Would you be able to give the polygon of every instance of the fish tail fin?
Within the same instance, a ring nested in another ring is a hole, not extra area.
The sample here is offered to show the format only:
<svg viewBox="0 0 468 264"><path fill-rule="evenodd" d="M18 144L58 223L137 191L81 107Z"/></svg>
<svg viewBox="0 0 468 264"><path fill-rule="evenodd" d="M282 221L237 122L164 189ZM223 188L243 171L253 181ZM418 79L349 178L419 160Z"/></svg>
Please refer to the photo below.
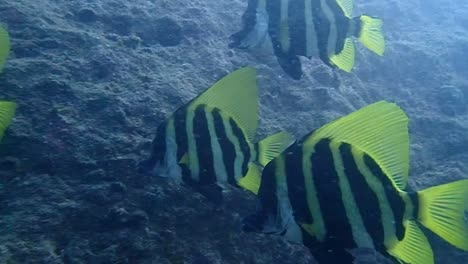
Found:
<svg viewBox="0 0 468 264"><path fill-rule="evenodd" d="M10 41L8 33L1 25L0 27L0 72L2 72L3 68L10 51Z"/></svg>
<svg viewBox="0 0 468 264"><path fill-rule="evenodd" d="M257 163L253 162L250 164L249 169L247 173L243 178L239 180L238 185L245 189L257 194L260 186L261 180L262 167L264 167L273 159L282 153L292 142L292 136L285 132L279 132L264 139L256 144L257 156Z"/></svg>
<svg viewBox="0 0 468 264"><path fill-rule="evenodd" d="M383 22L381 19L375 18L367 15L363 15L353 19L356 29L355 33L356 37L358 37L360 42L367 48L378 55L383 56L385 49L385 42L382 30L382 26Z"/></svg>
<svg viewBox="0 0 468 264"><path fill-rule="evenodd" d="M12 102L2 101L0 103L0 140L2 139L4 132L9 125L11 124L16 108L16 103Z"/></svg>
<svg viewBox="0 0 468 264"><path fill-rule="evenodd" d="M293 140L291 135L285 132L279 132L264 139L257 143L256 147L257 151L257 157L258 161L262 166L266 166L271 160L275 158L288 147L290 146Z"/></svg>
<svg viewBox="0 0 468 264"><path fill-rule="evenodd" d="M429 229L454 246L463 250L468 251L468 180L462 180L429 188L418 192L419 209L418 214L418 218L419 222Z"/></svg>

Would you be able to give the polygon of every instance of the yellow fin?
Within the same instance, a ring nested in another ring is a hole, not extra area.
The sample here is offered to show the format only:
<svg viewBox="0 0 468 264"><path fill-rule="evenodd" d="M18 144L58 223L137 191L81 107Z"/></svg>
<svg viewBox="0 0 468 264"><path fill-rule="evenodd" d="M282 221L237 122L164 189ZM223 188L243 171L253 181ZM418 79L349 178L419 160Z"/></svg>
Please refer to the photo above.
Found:
<svg viewBox="0 0 468 264"><path fill-rule="evenodd" d="M419 202L419 209L418 220L425 226L451 244L456 247L463 250L468 251L468 220L465 215L468 211L468 180L462 180L454 182L429 188L425 190L418 192Z"/></svg>
<svg viewBox="0 0 468 264"><path fill-rule="evenodd" d="M4 28L0 26L0 72L2 72L3 68L10 51L10 42L8 33Z"/></svg>
<svg viewBox="0 0 468 264"><path fill-rule="evenodd" d="M409 149L408 118L401 108L395 104L384 101L379 102L369 105L334 121L322 127L309 136L304 142L311 147L321 139L326 138L335 139L342 142L345 142L357 147L372 157L385 173L392 181L397 188L404 190L407 184L409 165Z"/></svg>
<svg viewBox="0 0 468 264"><path fill-rule="evenodd" d="M383 23L381 19L373 18L369 16L364 15L360 17L361 23L361 27L359 35L359 39L362 44L370 50L379 55L383 56L385 49L385 42L384 37L382 31L382 25Z"/></svg>
<svg viewBox="0 0 468 264"><path fill-rule="evenodd" d="M407 221L405 224L405 232L403 240L398 242L391 248L387 249L388 253L405 263L418 264L433 264L434 262L433 252L427 238L418 226L416 222L412 221Z"/></svg>
<svg viewBox="0 0 468 264"><path fill-rule="evenodd" d="M198 105L205 104L219 109L231 116L243 130L246 134L248 139L252 142L256 133L258 122L258 96L256 82L256 70L251 67L246 67L235 71L221 79L193 100L190 105L194 107Z"/></svg>
<svg viewBox="0 0 468 264"><path fill-rule="evenodd" d="M11 124L16 108L16 103L4 101L0 101L0 141L3 137L4 131L5 131L7 127Z"/></svg>
<svg viewBox="0 0 468 264"><path fill-rule="evenodd" d="M188 153L185 153L181 158L179 161L179 164L182 164L189 165L189 158Z"/></svg>
<svg viewBox="0 0 468 264"><path fill-rule="evenodd" d="M258 143L257 152L258 150L258 161L262 166L266 166L271 160L275 158L285 150L291 144L293 140L291 135L285 132L279 132L264 139Z"/></svg>
<svg viewBox="0 0 468 264"><path fill-rule="evenodd" d="M331 55L330 60L334 65L343 70L347 72L351 72L353 65L354 67L355 59L355 51L354 44L351 38L347 38L345 41L343 49L339 54Z"/></svg>
<svg viewBox="0 0 468 264"><path fill-rule="evenodd" d="M249 167L249 169L246 175L238 181L238 185L243 188L252 192L257 195L260 187L261 179L261 172L262 170L259 165L255 164L256 163L251 163Z"/></svg>
<svg viewBox="0 0 468 264"><path fill-rule="evenodd" d="M337 0L337 2L340 7L343 11L346 17L351 18L352 18L353 8L353 1L351 0Z"/></svg>

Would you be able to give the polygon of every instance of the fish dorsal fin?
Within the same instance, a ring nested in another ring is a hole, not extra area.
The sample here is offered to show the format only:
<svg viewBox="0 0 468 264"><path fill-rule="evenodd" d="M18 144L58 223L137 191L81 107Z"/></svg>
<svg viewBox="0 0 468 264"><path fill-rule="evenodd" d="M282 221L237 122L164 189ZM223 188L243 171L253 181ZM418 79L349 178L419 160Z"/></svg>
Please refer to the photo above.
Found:
<svg viewBox="0 0 468 264"><path fill-rule="evenodd" d="M206 90L191 102L190 106L194 108L199 105L205 104L219 109L233 118L246 134L248 139L252 142L256 133L258 122L258 95L256 83L256 70L251 67L246 67L235 71L221 79L212 86Z"/></svg>
<svg viewBox="0 0 468 264"><path fill-rule="evenodd" d="M3 68L10 51L10 42L8 33L1 25L0 27L0 72L2 72Z"/></svg>
<svg viewBox="0 0 468 264"><path fill-rule="evenodd" d="M353 1L351 0L337 0L337 2L340 7L343 11L346 17L351 18L352 18L353 8Z"/></svg>
<svg viewBox="0 0 468 264"><path fill-rule="evenodd" d="M415 221L407 221L405 224L405 234L403 240L396 242L394 246L387 249L388 253L393 256L397 258L400 263L423 264L433 264L434 262L433 252L427 238L418 226Z"/></svg>
<svg viewBox="0 0 468 264"><path fill-rule="evenodd" d="M343 48L339 54L337 54L330 56L330 60L334 65L343 70L349 73L352 69L354 65L355 61L355 49L354 44L351 38L347 38L344 43L344 44Z"/></svg>
<svg viewBox="0 0 468 264"><path fill-rule="evenodd" d="M389 177L397 188L404 190L407 184L409 165L409 149L408 118L401 108L395 104L384 101L380 101L360 109L348 115L338 119L322 127L310 135L306 138L304 144L313 148L316 142L324 138L334 139L340 141L348 143L359 148L373 158L380 167Z"/></svg>
<svg viewBox="0 0 468 264"><path fill-rule="evenodd" d="M11 124L16 108L16 103L4 101L0 101L0 140L2 139L4 132L9 125Z"/></svg>

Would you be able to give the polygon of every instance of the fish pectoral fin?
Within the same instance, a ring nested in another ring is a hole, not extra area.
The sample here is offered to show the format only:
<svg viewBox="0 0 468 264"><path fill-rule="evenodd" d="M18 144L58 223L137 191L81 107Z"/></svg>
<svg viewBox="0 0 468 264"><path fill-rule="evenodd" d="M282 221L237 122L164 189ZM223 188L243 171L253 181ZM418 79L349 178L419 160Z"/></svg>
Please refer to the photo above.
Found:
<svg viewBox="0 0 468 264"><path fill-rule="evenodd" d="M330 62L337 67L342 70L349 73L352 69L354 65L355 61L355 49L354 44L351 38L347 38L345 41L344 46L340 53L330 56Z"/></svg>
<svg viewBox="0 0 468 264"><path fill-rule="evenodd" d="M394 245L389 248L387 248L387 252L392 256L398 259L401 263L422 264L434 264L434 259L432 250L427 238L418 226L416 222L412 221L406 221L405 226L405 232L403 240L395 242Z"/></svg>

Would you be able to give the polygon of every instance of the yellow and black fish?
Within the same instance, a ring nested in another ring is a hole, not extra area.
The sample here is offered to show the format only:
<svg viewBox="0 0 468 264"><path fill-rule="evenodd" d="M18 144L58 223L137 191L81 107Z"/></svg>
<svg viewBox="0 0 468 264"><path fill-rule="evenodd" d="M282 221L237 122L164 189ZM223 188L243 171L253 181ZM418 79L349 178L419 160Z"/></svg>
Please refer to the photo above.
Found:
<svg viewBox="0 0 468 264"><path fill-rule="evenodd" d="M3 137L4 132L11 123L16 109L16 104L12 102L0 101L0 141ZM10 51L10 42L8 32L0 25L0 74L2 71Z"/></svg>
<svg viewBox="0 0 468 264"><path fill-rule="evenodd" d="M10 51L10 42L8 33L1 25L0 27L0 73L2 72L3 68Z"/></svg>
<svg viewBox="0 0 468 264"><path fill-rule="evenodd" d="M426 264L434 263L433 253L428 240L420 228L420 224L431 230L457 248L468 251L468 225L465 214L468 209L468 180L462 180L415 192L406 192L409 166L409 148L408 119L404 112L395 104L382 101L366 107L328 124L291 145L288 149L268 164L263 171L259 195L262 209L244 220L244 230L249 231L265 232L285 235L289 240L302 243L308 247L318 262L322 264L338 263L343 264L352 264L354 258L348 250L360 248L369 248L377 251L397 263Z"/></svg>
<svg viewBox="0 0 468 264"><path fill-rule="evenodd" d="M156 174L180 180L194 188L218 204L222 199L222 190L224 185L229 184L236 186L242 186L256 193L260 184L258 180L262 167L287 147L292 141L289 135L283 132L278 133L255 144L253 142L256 133L258 121L258 104L255 69L251 68L242 68L225 77L187 104L177 110L162 124L158 127L156 136L153 142L151 157L140 164L140 169L144 171L152 171ZM251 182L252 178L258 182Z"/></svg>
<svg viewBox="0 0 468 264"><path fill-rule="evenodd" d="M232 42L229 46L244 49L256 47L262 45L269 36L276 56L280 65L286 73L295 79L300 79L302 75L301 63L298 56L304 56L309 58L318 56L326 65L337 67L347 72L351 72L355 59L355 50L352 37L356 37L369 49L379 55L383 55L385 47L384 38L381 31L382 20L365 15L352 18L353 8L353 0L249 0L247 9L243 16L243 29L231 36Z"/></svg>

